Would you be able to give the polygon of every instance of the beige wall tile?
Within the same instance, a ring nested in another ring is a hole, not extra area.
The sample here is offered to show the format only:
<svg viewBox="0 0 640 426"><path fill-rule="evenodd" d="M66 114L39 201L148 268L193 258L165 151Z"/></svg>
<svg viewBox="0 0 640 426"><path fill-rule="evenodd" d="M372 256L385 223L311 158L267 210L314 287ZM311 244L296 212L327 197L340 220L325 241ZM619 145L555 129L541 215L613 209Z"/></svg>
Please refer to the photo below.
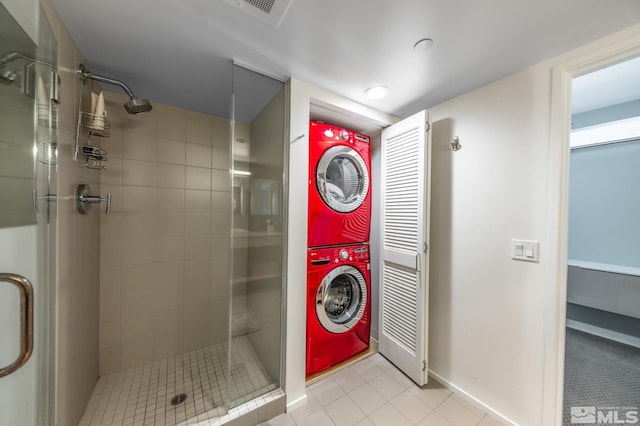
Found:
<svg viewBox="0 0 640 426"><path fill-rule="evenodd" d="M131 213L123 215L122 225L123 235L125 240L138 239L142 239L151 241L153 238L155 230L155 226L153 218L153 212L149 213L145 212L131 212ZM124 260L125 264L126 260Z"/></svg>
<svg viewBox="0 0 640 426"><path fill-rule="evenodd" d="M228 240L231 227L231 218L229 214L212 214L212 234L218 242L221 239L225 241ZM236 223L235 227L239 227Z"/></svg>
<svg viewBox="0 0 640 426"><path fill-rule="evenodd" d="M155 194L155 211L166 212L180 212L184 210L185 206L185 198L186 194L184 189L157 188Z"/></svg>
<svg viewBox="0 0 640 426"><path fill-rule="evenodd" d="M115 266L120 265L121 261L121 252L120 248L121 244L121 241L116 239L106 239L100 241L100 266ZM59 249L61 253L69 253L68 248L62 244Z"/></svg>
<svg viewBox="0 0 640 426"><path fill-rule="evenodd" d="M122 325L121 328L121 339L123 345L130 343L133 343L144 340L152 339L153 335L153 318L151 313L149 313L136 316L128 317L121 320Z"/></svg>
<svg viewBox="0 0 640 426"><path fill-rule="evenodd" d="M125 215L133 212L144 213L152 210L155 203L155 193L154 188L134 186L124 186L122 189L122 211Z"/></svg>
<svg viewBox="0 0 640 426"><path fill-rule="evenodd" d="M121 368L125 369L133 367L153 361L153 339L147 339L149 340L144 340L122 345L121 356Z"/></svg>
<svg viewBox="0 0 640 426"><path fill-rule="evenodd" d="M217 169L228 170L230 163L229 149L212 148L211 156L212 158L212 168Z"/></svg>
<svg viewBox="0 0 640 426"><path fill-rule="evenodd" d="M211 190L211 175L212 171L207 168L193 167L187 166L186 171L186 189Z"/></svg>
<svg viewBox="0 0 640 426"><path fill-rule="evenodd" d="M209 115L194 111L187 111L186 120L187 118L186 137L186 141L192 143L211 145L213 128L213 124L210 115Z"/></svg>
<svg viewBox="0 0 640 426"><path fill-rule="evenodd" d="M152 187L154 186L155 172L155 162L127 159L123 159L123 184L128 185Z"/></svg>
<svg viewBox="0 0 640 426"><path fill-rule="evenodd" d="M181 301L179 306L172 310L159 311L152 314L154 319L154 336L160 336L168 334L180 336L183 328L183 309Z"/></svg>
<svg viewBox="0 0 640 426"><path fill-rule="evenodd" d="M184 327L183 331L184 341L184 350L189 351L194 350L208 345L210 323L209 319L210 309L210 303L201 303L201 304L189 307L189 309L185 309L184 318Z"/></svg>
<svg viewBox="0 0 640 426"><path fill-rule="evenodd" d="M153 261L158 262L182 261L184 258L184 250L185 242L184 237L169 236L163 237L157 236L153 244Z"/></svg>
<svg viewBox="0 0 640 426"><path fill-rule="evenodd" d="M104 210L102 210L100 216L100 239L122 239L122 216L120 212L113 212L113 211L109 214L104 214ZM103 205L99 206L103 208Z"/></svg>
<svg viewBox="0 0 640 426"><path fill-rule="evenodd" d="M228 246L224 246L223 244L214 244L212 252L212 275L215 277L219 277L226 276L228 272L229 251Z"/></svg>
<svg viewBox="0 0 640 426"><path fill-rule="evenodd" d="M213 131L212 138L212 146L219 148L225 149L229 149L230 143L230 121L220 117L213 116L212 119L212 127Z"/></svg>
<svg viewBox="0 0 640 426"><path fill-rule="evenodd" d="M211 257L212 249L212 242L210 237L204 236L205 237L191 238L187 238L185 244L185 260L207 260Z"/></svg>
<svg viewBox="0 0 640 426"><path fill-rule="evenodd" d="M212 191L212 213L217 214L228 216L230 215L231 199L230 192L226 191Z"/></svg>
<svg viewBox="0 0 640 426"><path fill-rule="evenodd" d="M161 360L174 355L178 354L182 352L182 339L176 334L166 334L162 335L155 336L153 340L154 342L153 354L154 360Z"/></svg>
<svg viewBox="0 0 640 426"><path fill-rule="evenodd" d="M155 134L140 133L125 131L123 134L123 145L122 149L123 153L122 157L126 159L133 159L154 162L156 159L156 139Z"/></svg>
<svg viewBox="0 0 640 426"><path fill-rule="evenodd" d="M211 189L214 191L230 191L231 184L230 179L229 172L225 170L212 170L211 175Z"/></svg>
<svg viewBox="0 0 640 426"><path fill-rule="evenodd" d="M202 238L211 236L211 214L207 213L194 213L188 212L185 217L185 237L190 238L194 237L197 238Z"/></svg>
<svg viewBox="0 0 640 426"><path fill-rule="evenodd" d="M184 109L158 103L155 109L157 116L157 136L159 137L181 141L185 141L186 137L186 110Z"/></svg>
<svg viewBox="0 0 640 426"><path fill-rule="evenodd" d="M100 322L100 348L108 348L121 345L121 320L114 320L116 321Z"/></svg>
<svg viewBox="0 0 640 426"><path fill-rule="evenodd" d="M229 312L229 303L228 298L225 299L212 301L211 306L211 325L210 334L211 344L223 342L227 340L228 336Z"/></svg>
<svg viewBox="0 0 640 426"><path fill-rule="evenodd" d="M157 107L154 103L152 110L143 114L135 115L124 113L123 116L123 124L122 128L123 132L130 132L141 133L149 135L156 135L156 123Z"/></svg>
<svg viewBox="0 0 640 426"><path fill-rule="evenodd" d="M187 212L211 212L211 192L204 190L186 190L186 203L185 207Z"/></svg>
<svg viewBox="0 0 640 426"><path fill-rule="evenodd" d="M117 372L121 370L121 346L114 346L116 347L101 348L100 353L100 375L104 375L113 373Z"/></svg>
<svg viewBox="0 0 640 426"><path fill-rule="evenodd" d="M184 296L184 306L187 307L193 306L201 304L205 300L209 300L210 284L210 278L211 274L210 267L210 262L207 260L203 260L195 261L191 260L185 262L185 268L183 292Z"/></svg>
<svg viewBox="0 0 640 426"><path fill-rule="evenodd" d="M122 158L113 156L108 151L108 159L107 168L101 172L100 179L100 184L105 184L122 185L122 176L123 172L122 167Z"/></svg>
<svg viewBox="0 0 640 426"><path fill-rule="evenodd" d="M115 266L102 266L100 269L100 295L119 294L122 283L123 276L122 273L122 267L119 265Z"/></svg>
<svg viewBox="0 0 640 426"><path fill-rule="evenodd" d="M120 296L117 292L113 294L109 294L101 295L100 300L100 322L106 322L115 321L120 318L121 312Z"/></svg>
<svg viewBox="0 0 640 426"><path fill-rule="evenodd" d="M125 292L123 290L121 297L121 320L133 317L138 317L153 313L154 303L153 295L148 291L138 289Z"/></svg>
<svg viewBox="0 0 640 426"><path fill-rule="evenodd" d="M123 265L128 265L150 263L153 261L154 255L154 241L152 237L147 238L123 239L121 244L122 262Z"/></svg>
<svg viewBox="0 0 640 426"><path fill-rule="evenodd" d="M194 166L198 167L211 168L211 164L212 150L210 146L200 145L201 144L186 143L186 164L189 166Z"/></svg>
<svg viewBox="0 0 640 426"><path fill-rule="evenodd" d="M156 160L160 162L185 165L185 144L183 141L179 141L158 137L156 144Z"/></svg>
<svg viewBox="0 0 640 426"><path fill-rule="evenodd" d="M184 211L175 211L166 211L156 212L153 214L153 218L155 226L155 237L185 237L185 215Z"/></svg>
<svg viewBox="0 0 640 426"><path fill-rule="evenodd" d="M157 163L156 168L156 185L160 188L178 188L182 189L185 188L185 166L173 164L161 163Z"/></svg>

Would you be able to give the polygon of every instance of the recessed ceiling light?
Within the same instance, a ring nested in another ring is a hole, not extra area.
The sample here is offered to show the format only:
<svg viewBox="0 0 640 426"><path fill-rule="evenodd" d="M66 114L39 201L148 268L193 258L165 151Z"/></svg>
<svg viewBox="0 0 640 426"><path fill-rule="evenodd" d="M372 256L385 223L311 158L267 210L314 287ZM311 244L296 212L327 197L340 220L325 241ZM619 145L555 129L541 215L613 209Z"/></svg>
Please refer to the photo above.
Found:
<svg viewBox="0 0 640 426"><path fill-rule="evenodd" d="M365 90L364 94L370 99L381 99L385 97L390 93L390 89L388 87L384 86L374 86Z"/></svg>
<svg viewBox="0 0 640 426"><path fill-rule="evenodd" d="M433 40L429 38L423 38L415 43L414 46L414 51L426 51L430 49L433 45Z"/></svg>

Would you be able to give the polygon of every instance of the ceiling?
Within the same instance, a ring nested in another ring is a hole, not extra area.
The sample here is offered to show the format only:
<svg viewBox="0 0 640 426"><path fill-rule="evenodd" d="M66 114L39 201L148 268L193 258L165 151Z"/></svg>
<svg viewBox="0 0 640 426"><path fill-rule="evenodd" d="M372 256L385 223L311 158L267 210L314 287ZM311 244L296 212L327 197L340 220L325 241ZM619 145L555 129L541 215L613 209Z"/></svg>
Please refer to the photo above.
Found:
<svg viewBox="0 0 640 426"><path fill-rule="evenodd" d="M228 116L232 79L232 61L284 81L291 77L312 83L384 112L404 117L573 48L640 22L640 0L473 0L292 0L281 19L269 23L245 11L254 7L241 0L51 0L93 72L125 81L139 97L222 116ZM391 89L390 95L381 100L368 100L362 92L372 85L385 85ZM433 48L415 52L413 45L422 38L433 38Z"/></svg>
<svg viewBox="0 0 640 426"><path fill-rule="evenodd" d="M572 82L572 113L576 114L640 99L640 57L636 57L575 78Z"/></svg>

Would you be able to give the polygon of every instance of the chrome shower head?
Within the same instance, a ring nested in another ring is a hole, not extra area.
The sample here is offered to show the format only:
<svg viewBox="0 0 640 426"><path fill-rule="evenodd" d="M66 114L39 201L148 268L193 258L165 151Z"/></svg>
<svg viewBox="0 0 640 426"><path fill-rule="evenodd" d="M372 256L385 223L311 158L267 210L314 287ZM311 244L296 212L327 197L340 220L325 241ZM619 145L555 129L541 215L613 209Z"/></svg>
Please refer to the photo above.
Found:
<svg viewBox="0 0 640 426"><path fill-rule="evenodd" d="M1 71L0 74L0 82L5 85L10 85L17 79L18 75L14 72L10 70L6 69Z"/></svg>
<svg viewBox="0 0 640 426"><path fill-rule="evenodd" d="M140 99L136 97L133 97L123 105L129 114L139 114L150 111L152 108L150 101L146 99Z"/></svg>
<svg viewBox="0 0 640 426"><path fill-rule="evenodd" d="M87 78L98 81L120 86L127 94L131 99L123 105L129 114L140 114L151 110L152 108L151 102L145 99L140 99L135 96L130 88L126 84L119 80L93 74L81 63L78 72L81 76L83 80Z"/></svg>

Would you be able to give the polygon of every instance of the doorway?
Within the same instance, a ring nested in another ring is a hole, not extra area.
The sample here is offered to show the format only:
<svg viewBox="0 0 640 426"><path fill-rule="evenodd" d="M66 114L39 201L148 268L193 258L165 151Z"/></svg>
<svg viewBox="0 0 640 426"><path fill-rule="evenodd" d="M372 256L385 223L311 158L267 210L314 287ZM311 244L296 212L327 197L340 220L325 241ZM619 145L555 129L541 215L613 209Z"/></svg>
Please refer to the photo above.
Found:
<svg viewBox="0 0 640 426"><path fill-rule="evenodd" d="M548 260L545 289L545 362L543 418L545 424L562 424L563 412L563 402L567 288L568 219L569 199L569 166L571 114L571 85L573 78L640 55L640 27L635 26L601 41L567 55L564 60L552 69L552 86L550 136L548 217Z"/></svg>
<svg viewBox="0 0 640 426"><path fill-rule="evenodd" d="M640 178L637 165L640 159L640 57L634 57L573 78L572 85L569 189L567 287L563 424L570 424L591 419L599 423L605 419L636 420L640 396L640 262L633 247L640 236L640 228L636 220L640 212L640 198L635 187Z"/></svg>

